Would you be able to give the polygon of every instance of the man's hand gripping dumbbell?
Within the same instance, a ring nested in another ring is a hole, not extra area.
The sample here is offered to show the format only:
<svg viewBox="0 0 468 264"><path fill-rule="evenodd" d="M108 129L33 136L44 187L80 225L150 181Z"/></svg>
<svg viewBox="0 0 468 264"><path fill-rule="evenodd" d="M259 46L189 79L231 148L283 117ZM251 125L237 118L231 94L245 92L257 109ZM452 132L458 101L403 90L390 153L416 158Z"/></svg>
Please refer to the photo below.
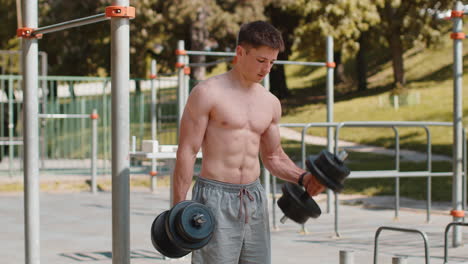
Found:
<svg viewBox="0 0 468 264"><path fill-rule="evenodd" d="M308 172L302 174L299 179L298 184L287 183L282 186L283 195L278 201L278 205L285 215L281 220L283 224L288 218L300 224L304 223L311 217L316 218L320 216L321 212L320 208L310 196L322 191L324 186L336 192L341 192L344 187L343 183L346 177L350 174L350 170L344 165L343 161L347 158L347 153L343 151L337 156L325 150L324 149L315 160L307 159L306 164ZM316 184L317 181L322 184ZM301 186L305 188L305 190Z"/></svg>

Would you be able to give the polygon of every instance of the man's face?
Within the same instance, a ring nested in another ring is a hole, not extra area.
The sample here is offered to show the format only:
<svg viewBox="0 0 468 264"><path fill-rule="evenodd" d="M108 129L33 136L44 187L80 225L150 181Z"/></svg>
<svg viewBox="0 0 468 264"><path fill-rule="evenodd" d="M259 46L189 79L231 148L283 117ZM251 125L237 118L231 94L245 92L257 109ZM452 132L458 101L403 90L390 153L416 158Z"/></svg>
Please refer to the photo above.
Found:
<svg viewBox="0 0 468 264"><path fill-rule="evenodd" d="M279 51L276 49L271 48L266 46L262 46L258 48L238 46L237 50L238 62L240 69L248 80L254 82L259 82L269 73L274 62L277 58Z"/></svg>

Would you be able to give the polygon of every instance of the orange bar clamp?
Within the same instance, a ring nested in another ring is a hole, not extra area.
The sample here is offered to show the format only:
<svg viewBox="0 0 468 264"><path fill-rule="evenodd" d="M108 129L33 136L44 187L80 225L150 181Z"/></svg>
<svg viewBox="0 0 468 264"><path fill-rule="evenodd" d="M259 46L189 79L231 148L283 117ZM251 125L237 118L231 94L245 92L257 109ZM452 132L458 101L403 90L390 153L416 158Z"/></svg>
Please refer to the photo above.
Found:
<svg viewBox="0 0 468 264"><path fill-rule="evenodd" d="M109 6L105 8L105 16L110 18L113 17L128 18L132 19L135 18L135 8L131 6Z"/></svg>
<svg viewBox="0 0 468 264"><path fill-rule="evenodd" d="M463 11L459 11L453 10L451 13L451 18L454 18L463 17L463 13L464 13Z"/></svg>
<svg viewBox="0 0 468 264"><path fill-rule="evenodd" d="M38 39L42 38L43 34L41 34L33 35L34 29L35 28L22 27L24 28L18 28L17 31L17 37L22 38L26 38L31 39L35 38Z"/></svg>
<svg viewBox="0 0 468 264"><path fill-rule="evenodd" d="M450 214L455 217L462 218L465 216L465 212L462 210L453 210L449 212L451 213Z"/></svg>
<svg viewBox="0 0 468 264"><path fill-rule="evenodd" d="M456 32L458 33L451 33L450 37L453 39L465 39L465 33L461 32Z"/></svg>

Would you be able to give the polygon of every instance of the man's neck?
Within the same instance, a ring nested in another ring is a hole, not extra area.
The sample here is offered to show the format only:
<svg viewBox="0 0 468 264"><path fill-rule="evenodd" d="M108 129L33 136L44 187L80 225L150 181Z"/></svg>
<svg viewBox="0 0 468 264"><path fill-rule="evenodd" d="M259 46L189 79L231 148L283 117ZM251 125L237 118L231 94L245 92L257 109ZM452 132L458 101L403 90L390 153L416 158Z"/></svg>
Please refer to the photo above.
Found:
<svg viewBox="0 0 468 264"><path fill-rule="evenodd" d="M230 72L229 70L228 74L229 78L235 82L236 82L237 85L235 86L238 86L243 89L249 90L255 87L257 83L255 82L250 81L247 79L245 77L241 71L235 66L234 67Z"/></svg>

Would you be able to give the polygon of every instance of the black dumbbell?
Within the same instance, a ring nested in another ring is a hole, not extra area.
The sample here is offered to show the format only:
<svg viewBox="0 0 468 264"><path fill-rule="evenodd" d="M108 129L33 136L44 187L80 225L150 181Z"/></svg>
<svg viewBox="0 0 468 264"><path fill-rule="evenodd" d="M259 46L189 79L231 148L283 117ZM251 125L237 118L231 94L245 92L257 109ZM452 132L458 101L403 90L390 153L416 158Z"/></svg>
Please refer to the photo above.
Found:
<svg viewBox="0 0 468 264"><path fill-rule="evenodd" d="M153 246L163 255L170 258L179 258L184 256L194 250L204 247L211 239L215 225L215 221L214 216L209 208L202 204L192 201L182 201L174 206L171 210L165 211L156 217L151 226L151 238Z"/></svg>
<svg viewBox="0 0 468 264"><path fill-rule="evenodd" d="M283 196L277 201L278 205L285 215L280 220L283 224L288 218L300 224L304 224L310 217L317 218L321 215L321 210L319 206L301 186L291 183L285 183L282 188ZM343 185L345 179L350 174L350 170L345 166L343 162L347 155L344 151L340 153L339 157L325 150L323 150L317 158L318 159L313 160L309 157L306 161L307 168L317 179L321 183L328 188L336 192L341 192L344 186Z"/></svg>

